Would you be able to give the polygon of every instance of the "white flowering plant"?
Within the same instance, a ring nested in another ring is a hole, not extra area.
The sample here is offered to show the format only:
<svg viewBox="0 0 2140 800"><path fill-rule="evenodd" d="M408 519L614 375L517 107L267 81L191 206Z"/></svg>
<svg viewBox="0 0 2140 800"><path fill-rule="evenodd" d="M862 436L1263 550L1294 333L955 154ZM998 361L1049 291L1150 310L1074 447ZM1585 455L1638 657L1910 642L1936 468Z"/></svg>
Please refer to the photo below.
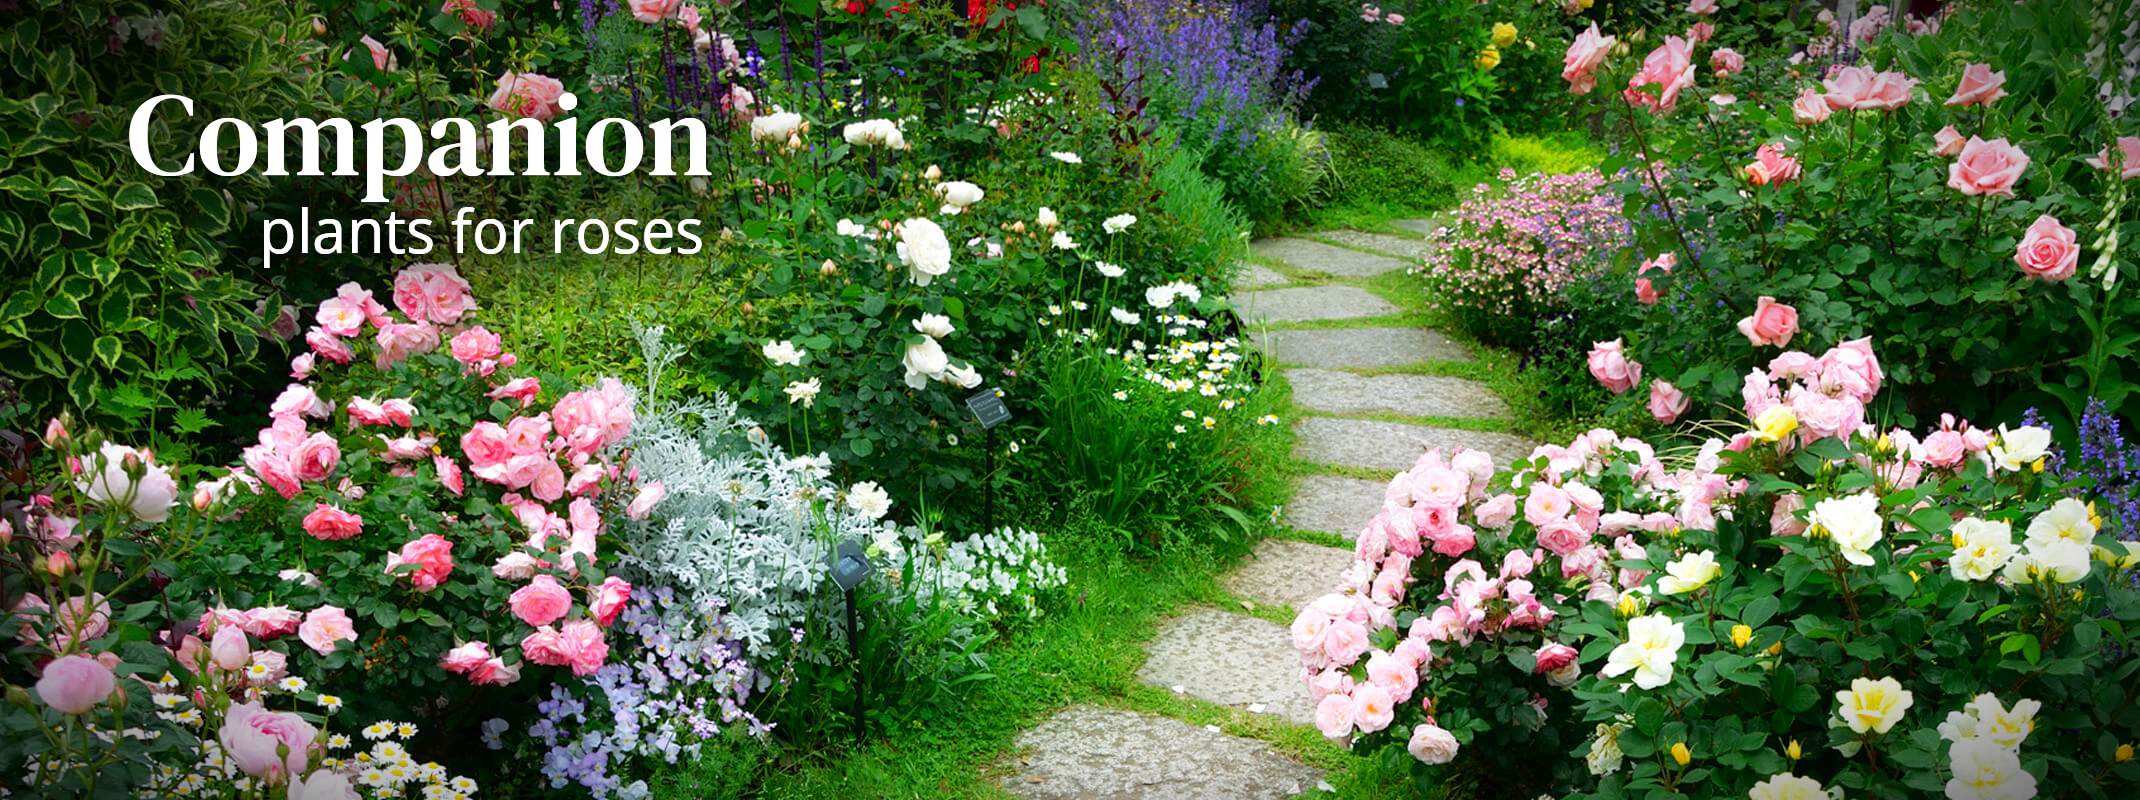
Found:
<svg viewBox="0 0 2140 800"><path fill-rule="evenodd" d="M2081 486L2042 470L2052 437L2041 427L1980 429L1950 418L1924 435L1860 423L1838 431L1801 422L1807 396L1880 389L1878 360L1789 353L1782 387L1763 379L1749 391L1747 429L1660 457L1652 444L1595 429L1565 446L1543 446L1496 481L1491 460L1467 451L1427 457L1391 482L1383 510L1358 538L1359 561L1334 593L1306 608L1292 628L1325 735L1366 747L1407 745L1423 783L1444 776L1433 766L1461 759L1526 793L1581 798L1676 797L1820 798L1828 796L1996 798L2125 796L2140 776L2131 758L2140 730L2140 665L2127 627L2140 618L2140 547L2103 534Z"/></svg>

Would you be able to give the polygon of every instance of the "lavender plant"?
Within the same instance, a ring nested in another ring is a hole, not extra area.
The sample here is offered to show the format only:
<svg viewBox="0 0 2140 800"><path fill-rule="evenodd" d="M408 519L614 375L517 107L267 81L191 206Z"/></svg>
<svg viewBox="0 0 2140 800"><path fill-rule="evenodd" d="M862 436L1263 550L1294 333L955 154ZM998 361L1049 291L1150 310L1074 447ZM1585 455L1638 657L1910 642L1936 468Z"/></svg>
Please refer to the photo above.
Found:
<svg viewBox="0 0 2140 800"><path fill-rule="evenodd" d="M1305 32L1305 22L1284 28L1271 21L1260 1L1222 2L1211 0L1114 0L1084 16L1076 32L1084 44L1080 67L1104 80L1121 105L1149 104L1159 119L1177 131L1182 143L1206 142L1205 170L1226 183L1228 198L1256 220L1268 219L1312 187L1311 176L1322 157L1313 137L1300 137L1295 114L1316 80L1283 67L1289 47Z"/></svg>
<svg viewBox="0 0 2140 800"><path fill-rule="evenodd" d="M2086 479L2095 483L2089 492L2105 529L2125 540L2140 540L2140 447L2127 443L2123 422L2111 413L2102 399L2090 398L2079 421L2077 446L2059 457L2058 473L2067 480ZM2032 408L2030 418L2036 417Z"/></svg>

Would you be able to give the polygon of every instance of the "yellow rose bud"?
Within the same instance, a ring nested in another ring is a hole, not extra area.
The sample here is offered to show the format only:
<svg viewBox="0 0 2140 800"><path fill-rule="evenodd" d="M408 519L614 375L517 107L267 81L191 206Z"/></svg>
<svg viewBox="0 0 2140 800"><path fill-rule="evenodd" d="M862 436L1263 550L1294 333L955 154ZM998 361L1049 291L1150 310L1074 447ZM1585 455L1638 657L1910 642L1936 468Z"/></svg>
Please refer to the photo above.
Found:
<svg viewBox="0 0 2140 800"><path fill-rule="evenodd" d="M1731 630L1731 638L1736 648L1744 648L1751 641L1753 634L1752 630L1749 626L1742 624L1733 626Z"/></svg>
<svg viewBox="0 0 2140 800"><path fill-rule="evenodd" d="M1495 24L1492 28L1492 41L1496 47L1505 48L1511 46L1518 37L1518 30L1514 25L1505 22Z"/></svg>
<svg viewBox="0 0 2140 800"><path fill-rule="evenodd" d="M2102 520L2096 509L2096 503L2092 500L2087 503L2088 515L2089 521L2092 527L2099 529L2102 527Z"/></svg>
<svg viewBox="0 0 2140 800"><path fill-rule="evenodd" d="M1782 651L1782 643L1780 640L1772 645L1767 651L1770 656L1780 655Z"/></svg>
<svg viewBox="0 0 2140 800"><path fill-rule="evenodd" d="M1498 49L1493 46L1489 46L1480 52L1475 61L1478 67L1485 70L1490 70L1501 64L1501 58Z"/></svg>
<svg viewBox="0 0 2140 800"><path fill-rule="evenodd" d="M1674 744L1670 752L1673 759L1678 765L1683 767L1688 765L1691 760L1691 753L1685 742L1679 742Z"/></svg>
<svg viewBox="0 0 2140 800"><path fill-rule="evenodd" d="M2031 470L2035 473L2040 473L2044 470L2047 458L2040 458L2031 464Z"/></svg>
<svg viewBox="0 0 2140 800"><path fill-rule="evenodd" d="M1784 750L1787 757L1794 761L1799 760L1802 756L1802 750L1799 742L1795 739L1792 739Z"/></svg>
<svg viewBox="0 0 2140 800"><path fill-rule="evenodd" d="M2134 755L2134 746L2128 743L2126 744L2120 744L2115 751L2115 761L2118 763L2123 763L2131 760Z"/></svg>

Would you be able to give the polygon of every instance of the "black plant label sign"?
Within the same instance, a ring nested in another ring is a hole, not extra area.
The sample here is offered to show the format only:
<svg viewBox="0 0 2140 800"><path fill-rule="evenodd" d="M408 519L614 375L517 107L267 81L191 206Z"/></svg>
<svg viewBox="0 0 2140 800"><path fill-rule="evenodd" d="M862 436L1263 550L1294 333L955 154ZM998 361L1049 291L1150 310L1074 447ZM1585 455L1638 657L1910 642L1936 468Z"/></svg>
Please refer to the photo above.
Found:
<svg viewBox="0 0 2140 800"><path fill-rule="evenodd" d="M989 389L967 398L966 404L984 430L992 428L1010 419L1010 413L1002 398L1000 390Z"/></svg>

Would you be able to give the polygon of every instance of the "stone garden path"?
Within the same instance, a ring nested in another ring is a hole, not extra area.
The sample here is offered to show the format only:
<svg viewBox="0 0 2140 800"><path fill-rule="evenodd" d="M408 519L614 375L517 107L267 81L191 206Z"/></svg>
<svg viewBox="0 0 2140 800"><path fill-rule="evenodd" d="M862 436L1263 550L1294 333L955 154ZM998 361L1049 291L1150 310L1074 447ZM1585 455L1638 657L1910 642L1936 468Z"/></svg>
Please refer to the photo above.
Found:
<svg viewBox="0 0 2140 800"><path fill-rule="evenodd" d="M1509 410L1484 384L1451 375L1473 358L1464 347L1418 324L1418 291L1395 277L1429 248L1420 238L1342 230L1254 242L1260 263L1249 266L1232 301L1256 335L1267 362L1293 389L1294 463L1274 466L1297 474L1293 499L1282 516L1298 536L1260 541L1251 559L1220 580L1236 604L1226 608L1191 607L1159 626L1137 679L1148 685L1251 715L1269 715L1292 725L1311 726L1314 711L1286 625L1296 610L1328 591L1351 561L1350 539L1380 508L1385 484L1429 448L1467 447L1492 451L1498 464L1528 454L1533 444L1503 431ZM1261 741L1152 714L1088 705L1068 708L1019 737L1020 755L999 785L1030 800L1276 800L1323 787L1321 770L1300 763ZM1423 234L1435 225L1427 220L1403 220L1396 226Z"/></svg>

